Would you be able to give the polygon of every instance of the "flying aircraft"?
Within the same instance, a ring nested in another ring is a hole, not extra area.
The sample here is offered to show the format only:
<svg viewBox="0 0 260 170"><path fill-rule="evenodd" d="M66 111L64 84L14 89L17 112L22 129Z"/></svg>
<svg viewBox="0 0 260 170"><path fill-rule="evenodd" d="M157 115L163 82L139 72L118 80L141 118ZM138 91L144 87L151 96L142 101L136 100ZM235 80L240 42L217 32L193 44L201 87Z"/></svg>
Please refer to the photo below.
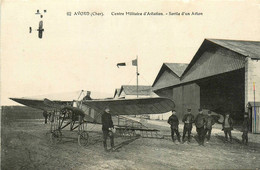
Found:
<svg viewBox="0 0 260 170"><path fill-rule="evenodd" d="M37 29L38 33L38 36L41 40L43 33L44 29L43 28L43 21L40 21L39 24L39 28ZM32 27L29 27L29 33L32 33Z"/></svg>
<svg viewBox="0 0 260 170"><path fill-rule="evenodd" d="M38 33L38 36L41 40L43 32L44 31L43 26L43 21L40 21L39 24L39 28L37 29Z"/></svg>
<svg viewBox="0 0 260 170"><path fill-rule="evenodd" d="M161 97L153 97L151 98L145 98L123 99L105 99L69 101L64 101L56 100L52 101L46 98L41 100L32 99L24 98L9 98L12 100L24 105L34 108L49 112L50 114L51 129L50 130L51 138L52 142L56 143L60 141L62 135L61 130L70 125L70 132L78 128L78 141L79 145L83 146L87 146L89 135L85 129L86 123L101 123L101 115L105 108L108 107L110 108L110 114L118 116L121 115L131 115L154 114L165 113L171 111L175 106L174 102L170 99ZM96 114L92 114L94 109Z"/></svg>

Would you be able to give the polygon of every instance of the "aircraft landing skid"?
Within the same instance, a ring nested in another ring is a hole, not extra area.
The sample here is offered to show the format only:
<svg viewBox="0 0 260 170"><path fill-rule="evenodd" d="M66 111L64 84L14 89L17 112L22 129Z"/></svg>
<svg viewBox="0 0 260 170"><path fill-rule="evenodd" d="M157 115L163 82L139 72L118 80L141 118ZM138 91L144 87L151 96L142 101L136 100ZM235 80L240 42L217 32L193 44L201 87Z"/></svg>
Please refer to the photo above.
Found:
<svg viewBox="0 0 260 170"><path fill-rule="evenodd" d="M156 129L146 129L130 127L118 126L114 129L116 129L116 133L118 136L129 137L141 136L143 138L150 138L163 139L164 137L158 133L160 131Z"/></svg>
<svg viewBox="0 0 260 170"><path fill-rule="evenodd" d="M51 113L50 122L51 120L50 137L50 142L55 145L60 143L62 140L62 138L67 138L62 135L62 131L65 127L70 126L70 131L78 130L77 131L77 140L79 145L82 146L87 146L87 145L89 141L89 135L87 131L85 131L85 127L87 127L87 123L88 122L84 121L84 116L78 115L79 116L75 116L70 112L65 112L61 113L60 111L55 111Z"/></svg>
<svg viewBox="0 0 260 170"><path fill-rule="evenodd" d="M140 122L129 118L130 117L123 116L119 116L118 114L117 118L116 133L119 136L127 137L140 136L144 138L151 138L162 139L163 137L163 136L159 134L159 130L155 129L148 128L148 127L144 125Z"/></svg>

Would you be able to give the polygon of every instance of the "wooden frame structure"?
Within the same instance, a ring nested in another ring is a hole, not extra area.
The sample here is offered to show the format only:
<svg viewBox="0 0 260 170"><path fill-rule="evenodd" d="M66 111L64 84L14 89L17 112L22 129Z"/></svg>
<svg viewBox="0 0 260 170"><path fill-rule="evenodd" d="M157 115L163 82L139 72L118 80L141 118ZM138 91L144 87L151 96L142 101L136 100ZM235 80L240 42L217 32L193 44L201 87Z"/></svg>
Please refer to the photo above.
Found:
<svg viewBox="0 0 260 170"><path fill-rule="evenodd" d="M62 138L67 138L62 136L62 130L68 126L70 126L70 131L73 131L77 129L78 140L78 144L81 146L86 146L88 143L89 137L88 133L85 129L87 126L87 121L84 120L84 115L77 115L70 110L65 109L63 110L55 110L52 112L51 113L50 120L51 124L50 131L50 139L51 143L55 144L59 144L57 143L61 142Z"/></svg>

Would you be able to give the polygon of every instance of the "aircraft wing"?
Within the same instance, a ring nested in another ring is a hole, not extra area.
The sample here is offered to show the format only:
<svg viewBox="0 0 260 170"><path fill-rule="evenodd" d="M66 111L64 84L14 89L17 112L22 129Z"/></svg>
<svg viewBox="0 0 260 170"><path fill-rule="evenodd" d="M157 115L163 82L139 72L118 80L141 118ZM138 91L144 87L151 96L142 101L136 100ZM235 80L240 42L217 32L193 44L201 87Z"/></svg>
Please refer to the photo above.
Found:
<svg viewBox="0 0 260 170"><path fill-rule="evenodd" d="M96 122L96 120L90 116L84 113L84 111L78 108L70 106L68 105L72 105L73 101L64 101L54 100L54 101L47 99L46 98L41 100L37 99L16 98L15 98L9 98L12 100L18 103L34 108L47 111L50 111L64 109L70 110L76 114L79 115L84 115L85 118L83 118L89 122Z"/></svg>
<svg viewBox="0 0 260 170"><path fill-rule="evenodd" d="M63 105L65 105L69 103L70 104L72 104L72 101L51 101L47 99L40 100L38 99L34 99L18 98L9 98L12 100L18 103L34 108L43 110L48 111L53 111L54 109L58 109Z"/></svg>
<svg viewBox="0 0 260 170"><path fill-rule="evenodd" d="M145 98L125 99L117 99L97 100L87 100L83 101L83 104L88 106L99 112L105 111L104 110L107 105L108 106L110 110L111 115L130 115L151 114L156 114L168 112L172 110L175 106L174 102L171 99L159 97L155 97L153 98Z"/></svg>

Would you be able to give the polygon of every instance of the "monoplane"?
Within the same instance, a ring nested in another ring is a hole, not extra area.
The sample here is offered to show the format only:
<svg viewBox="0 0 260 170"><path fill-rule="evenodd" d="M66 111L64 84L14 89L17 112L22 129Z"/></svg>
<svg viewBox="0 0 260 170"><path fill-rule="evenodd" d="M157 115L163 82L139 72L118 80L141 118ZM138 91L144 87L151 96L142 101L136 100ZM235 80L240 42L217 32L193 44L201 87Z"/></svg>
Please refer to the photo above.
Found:
<svg viewBox="0 0 260 170"><path fill-rule="evenodd" d="M40 21L39 24L39 26L37 30L35 31L38 31L38 37L41 39L42 38L44 29L43 28L43 21ZM33 30L32 27L29 27L29 33L32 33ZM35 30L35 29L34 28L34 30Z"/></svg>
<svg viewBox="0 0 260 170"><path fill-rule="evenodd" d="M43 21L40 21L39 24L39 28L37 29L38 33L38 36L41 40L43 32L44 31L43 26Z"/></svg>
<svg viewBox="0 0 260 170"><path fill-rule="evenodd" d="M52 101L46 98L41 100L25 98L10 98L10 99L19 103L33 108L40 109L44 111L49 113L50 117L51 126L50 130L51 140L56 143L60 141L62 135L61 130L70 125L70 132L78 128L78 141L79 145L83 146L87 145L89 137L88 133L85 129L88 123L101 123L101 115L106 107L110 107L110 113L112 116L127 115L133 115L154 114L165 113L171 111L175 106L174 102L170 99L161 97L153 97L149 98L145 98L123 99L108 99L86 100L78 100L68 101L54 100Z"/></svg>

